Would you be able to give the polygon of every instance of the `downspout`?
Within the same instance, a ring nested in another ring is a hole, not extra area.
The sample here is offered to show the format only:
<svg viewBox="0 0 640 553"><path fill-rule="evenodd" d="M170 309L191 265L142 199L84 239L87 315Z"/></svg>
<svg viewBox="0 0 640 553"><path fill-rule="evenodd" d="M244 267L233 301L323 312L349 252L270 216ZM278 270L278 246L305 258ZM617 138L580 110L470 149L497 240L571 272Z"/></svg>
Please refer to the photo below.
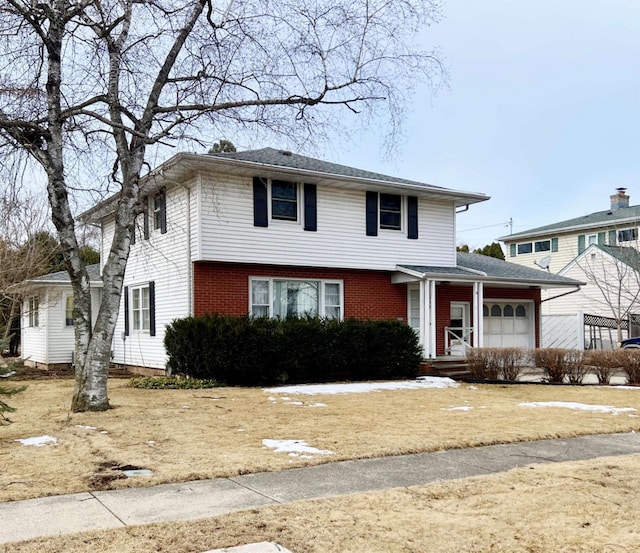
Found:
<svg viewBox="0 0 640 553"><path fill-rule="evenodd" d="M562 297L575 293L581 290L582 289L579 285L576 289L551 297L539 300L541 304L544 302Z"/></svg>

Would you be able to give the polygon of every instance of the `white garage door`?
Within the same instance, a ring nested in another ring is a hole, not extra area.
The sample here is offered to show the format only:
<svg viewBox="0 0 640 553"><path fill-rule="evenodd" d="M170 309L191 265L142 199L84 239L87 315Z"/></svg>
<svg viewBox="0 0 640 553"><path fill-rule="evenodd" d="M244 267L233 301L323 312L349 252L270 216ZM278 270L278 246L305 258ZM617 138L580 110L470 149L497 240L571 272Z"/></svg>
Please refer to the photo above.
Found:
<svg viewBox="0 0 640 553"><path fill-rule="evenodd" d="M530 348L534 347L534 331L533 318L534 306L533 302L497 302L488 301L483 304L484 342L484 347L523 347Z"/></svg>

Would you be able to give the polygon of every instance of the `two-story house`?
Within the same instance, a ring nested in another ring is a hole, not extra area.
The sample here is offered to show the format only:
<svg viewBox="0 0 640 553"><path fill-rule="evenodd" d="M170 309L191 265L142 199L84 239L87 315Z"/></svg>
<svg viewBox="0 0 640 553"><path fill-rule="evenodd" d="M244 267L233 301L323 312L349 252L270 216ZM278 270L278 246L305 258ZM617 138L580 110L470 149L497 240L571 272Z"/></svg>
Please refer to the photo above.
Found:
<svg viewBox="0 0 640 553"><path fill-rule="evenodd" d="M586 282L575 294L563 295L551 301L543 301L543 345L571 346L575 341L574 337L564 334L568 327L562 316L575 317L580 327L585 319L590 335L577 339L578 344L588 347L613 346L619 338L618 329L622 325L626 337L627 321L630 315L640 312L640 280L638 252L638 228L640 224L640 206L630 206L626 188L618 188L610 198L610 208L578 217L498 238L505 246L507 260L526 267L542 267L554 273ZM557 294L543 294L543 300Z"/></svg>
<svg viewBox="0 0 640 553"><path fill-rule="evenodd" d="M456 254L455 242L456 211L489 198L483 194L459 191L339 165L267 147L261 150L215 154L178 154L144 177L142 182L147 210L139 216L125 276L125 285L113 347L113 362L143 373L164 370L167 355L163 346L164 329L174 318L211 313L276 317L307 315L336 318L387 319L404 320L418 333L426 358L463 353L467 346L514 345L533 347L539 343L540 292L546 288L576 288L578 281L474 254ZM85 212L81 218L102 228L102 251L108 251L114 230L114 197ZM68 363L73 346L70 342L66 358L31 359L39 364ZM34 328L27 326L23 335L26 356L32 351ZM26 300L23 322L28 322L30 299ZM44 308L63 309L49 302Z"/></svg>

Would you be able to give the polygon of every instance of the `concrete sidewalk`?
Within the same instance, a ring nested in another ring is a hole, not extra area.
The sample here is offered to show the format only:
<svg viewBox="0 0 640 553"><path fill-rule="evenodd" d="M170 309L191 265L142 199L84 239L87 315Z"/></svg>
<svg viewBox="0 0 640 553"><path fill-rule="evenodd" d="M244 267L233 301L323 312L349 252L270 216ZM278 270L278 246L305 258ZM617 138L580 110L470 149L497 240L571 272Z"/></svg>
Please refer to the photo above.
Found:
<svg viewBox="0 0 640 553"><path fill-rule="evenodd" d="M640 453L640 433L585 436L568 439L546 440L361 460L346 461L269 473L250 474L229 478L160 485L153 487L82 493L12 502L0 503L0 543L98 529L104 529L177 520L188 520L211 517L238 510L303 500L425 484L433 482L495 473L531 464L584 460L599 457Z"/></svg>

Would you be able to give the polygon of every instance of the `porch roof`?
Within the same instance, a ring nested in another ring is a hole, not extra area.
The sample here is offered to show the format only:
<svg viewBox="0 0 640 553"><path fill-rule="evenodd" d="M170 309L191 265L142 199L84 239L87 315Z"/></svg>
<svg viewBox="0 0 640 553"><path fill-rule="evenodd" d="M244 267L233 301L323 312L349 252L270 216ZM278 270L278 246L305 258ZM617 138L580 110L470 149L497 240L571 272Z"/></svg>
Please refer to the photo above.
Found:
<svg viewBox="0 0 640 553"><path fill-rule="evenodd" d="M480 282L519 286L536 286L542 288L577 287L587 283L545 271L522 266L495 258L479 254L457 252L457 265L453 267L414 265L398 265L398 270L420 279L429 278L443 280L463 282Z"/></svg>
<svg viewBox="0 0 640 553"><path fill-rule="evenodd" d="M69 276L66 270L43 275L21 282L14 286L25 288L32 286L43 285L69 285L71 284ZM103 284L100 272L100 264L87 265L86 268L90 281L91 286L101 287Z"/></svg>

